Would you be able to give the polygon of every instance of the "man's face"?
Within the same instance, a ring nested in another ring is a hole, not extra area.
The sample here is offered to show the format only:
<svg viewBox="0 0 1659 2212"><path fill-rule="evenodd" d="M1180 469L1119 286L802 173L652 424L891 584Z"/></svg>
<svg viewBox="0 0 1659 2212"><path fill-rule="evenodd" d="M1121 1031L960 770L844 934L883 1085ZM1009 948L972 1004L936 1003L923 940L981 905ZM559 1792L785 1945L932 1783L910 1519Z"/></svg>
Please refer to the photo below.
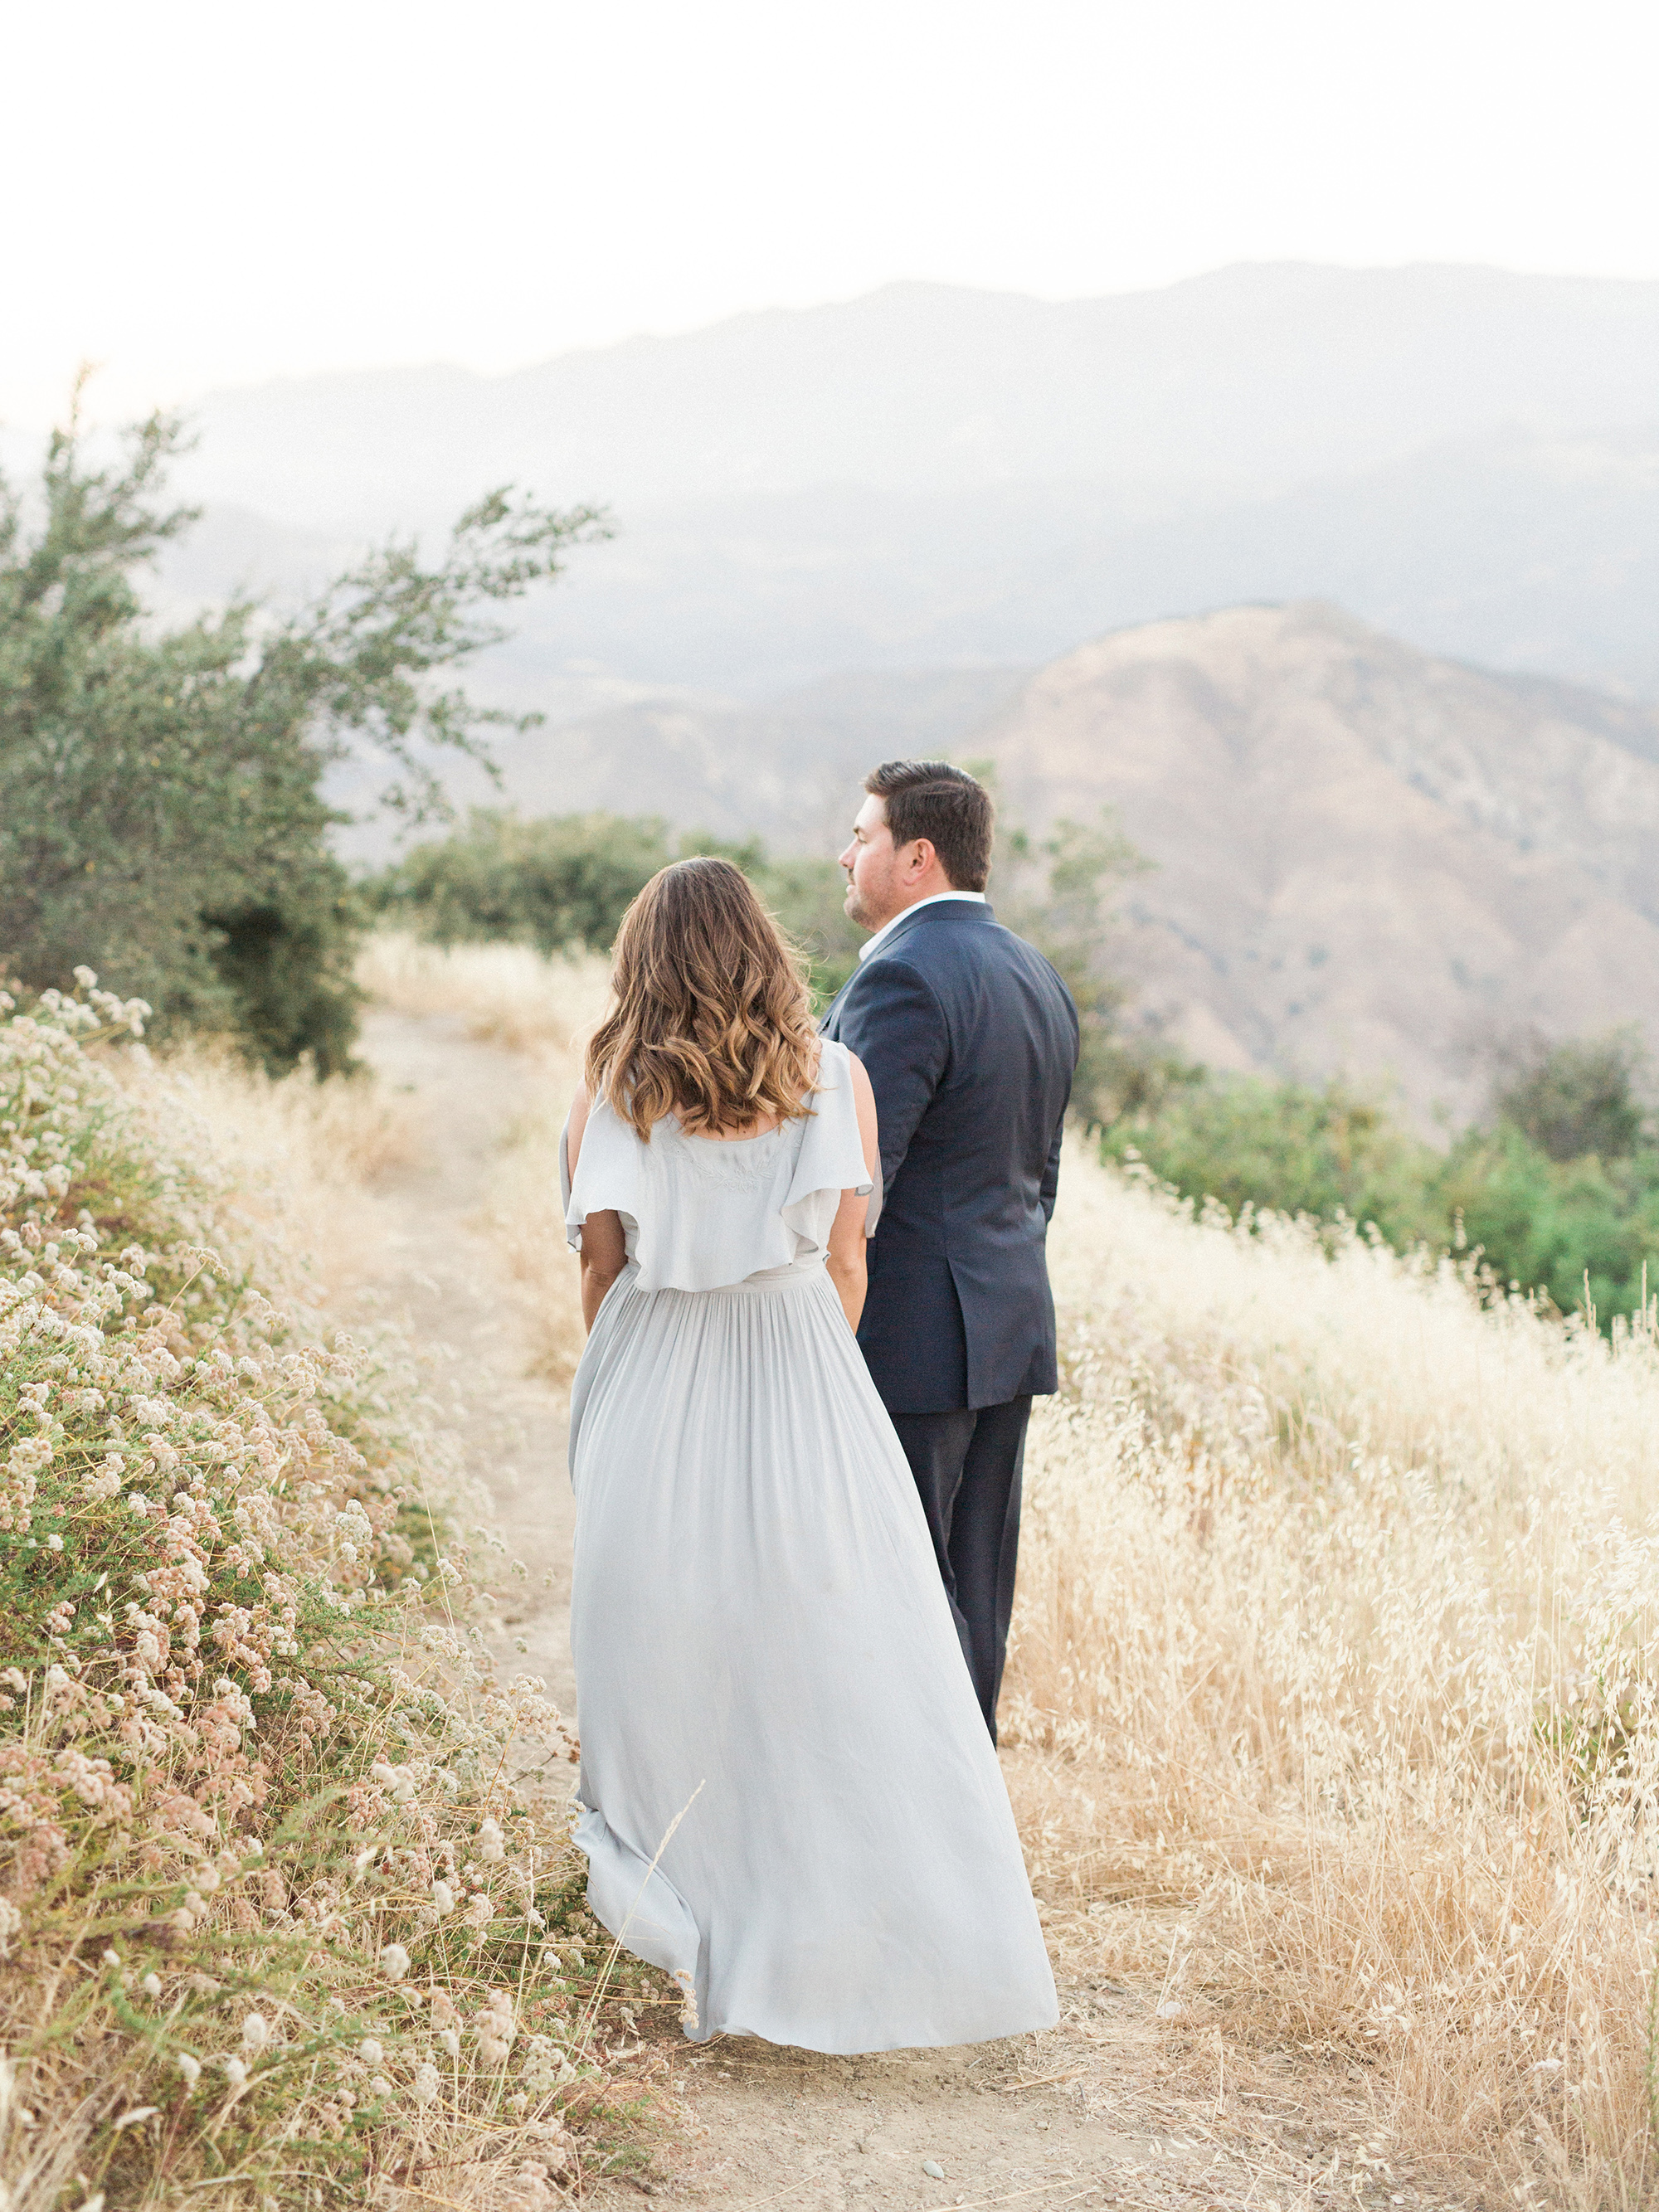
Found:
<svg viewBox="0 0 1659 2212"><path fill-rule="evenodd" d="M839 865L848 872L848 884L843 908L849 918L860 926L873 932L902 909L904 901L897 882L900 864L885 818L884 802L879 795L867 795L855 820L851 841L839 858Z"/></svg>

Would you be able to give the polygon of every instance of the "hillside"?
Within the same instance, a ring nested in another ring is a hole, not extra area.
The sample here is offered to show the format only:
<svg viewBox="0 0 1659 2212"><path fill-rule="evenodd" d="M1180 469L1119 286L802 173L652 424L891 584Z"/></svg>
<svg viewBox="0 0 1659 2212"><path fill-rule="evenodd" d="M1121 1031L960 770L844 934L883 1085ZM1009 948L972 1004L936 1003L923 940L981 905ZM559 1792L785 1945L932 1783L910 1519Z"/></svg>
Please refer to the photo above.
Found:
<svg viewBox="0 0 1659 2212"><path fill-rule="evenodd" d="M1417 1113L1479 1105L1492 1049L1532 1026L1561 1036L1639 1020L1659 1044L1659 710L1547 679L1499 674L1420 653L1324 603L1299 602L1144 625L1113 633L1042 668L855 672L753 704L655 694L594 708L503 749L505 797L526 811L656 811L683 827L764 836L776 848L835 854L869 764L901 752L994 759L1009 815L1038 826L1112 805L1156 869L1135 886L1121 959L1140 985L1140 1006L1212 1065L1396 1077ZM458 798L486 800L489 788L471 771L451 779ZM384 849L384 832L357 843L365 856Z"/></svg>
<svg viewBox="0 0 1659 2212"><path fill-rule="evenodd" d="M1248 599L1329 595L1423 647L1659 694L1651 608L1659 576L1659 284L1536 276L1466 267L1369 270L1253 264L1152 292L1061 303L912 283L811 311L757 313L678 337L641 337L493 379L442 367L295 380L210 397L184 482L210 507L243 509L191 562L191 587L210 594L245 576L281 586L312 563L320 541L446 522L485 484L514 479L558 499L600 498L616 510L618 542L586 553L491 672L503 695L554 689L575 673L757 699L845 669L1036 663L1107 629Z"/></svg>
<svg viewBox="0 0 1659 2212"><path fill-rule="evenodd" d="M997 667L893 672L853 671L757 703L738 702L590 684L584 701L573 686L556 724L496 746L501 787L465 761L435 762L457 805L511 804L527 815L595 811L659 814L676 825L738 840L757 834L780 850L835 854L845 842L864 775L877 761L897 757L960 756L975 732L1013 701L1030 671ZM374 821L345 835L341 848L352 858L376 861L392 849L390 824ZM372 787L348 773L336 779L331 795L343 806Z"/></svg>
<svg viewBox="0 0 1659 2212"><path fill-rule="evenodd" d="M1126 960L1177 1035L1212 1064L1319 1073L1335 1067L1396 1078L1418 1112L1477 1104L1491 1048L1532 1026L1560 1036L1636 1020L1659 1042L1659 714L1562 684L1495 674L1420 653L1318 602L1231 611L1115 633L1044 668L974 744L999 762L1010 805L1036 823L1112 805L1158 870L1136 887Z"/></svg>

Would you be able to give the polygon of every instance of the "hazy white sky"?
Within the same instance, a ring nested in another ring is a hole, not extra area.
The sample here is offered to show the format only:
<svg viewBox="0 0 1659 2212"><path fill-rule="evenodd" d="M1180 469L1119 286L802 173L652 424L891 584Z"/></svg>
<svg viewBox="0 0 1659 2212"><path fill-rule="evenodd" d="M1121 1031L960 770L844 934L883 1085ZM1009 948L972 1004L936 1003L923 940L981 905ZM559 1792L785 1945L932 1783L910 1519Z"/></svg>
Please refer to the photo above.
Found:
<svg viewBox="0 0 1659 2212"><path fill-rule="evenodd" d="M21 427L55 413L76 360L100 362L100 414L273 374L443 357L495 369L639 331L684 328L747 307L812 303L908 276L1066 296L1160 284L1236 259L1477 260L1528 269L1659 276L1659 194L1653 109L1659 12L1646 0L284 0L280 7L212 0L86 0L72 9L11 0L0 16L0 195L8 229L0 289L0 416Z"/></svg>

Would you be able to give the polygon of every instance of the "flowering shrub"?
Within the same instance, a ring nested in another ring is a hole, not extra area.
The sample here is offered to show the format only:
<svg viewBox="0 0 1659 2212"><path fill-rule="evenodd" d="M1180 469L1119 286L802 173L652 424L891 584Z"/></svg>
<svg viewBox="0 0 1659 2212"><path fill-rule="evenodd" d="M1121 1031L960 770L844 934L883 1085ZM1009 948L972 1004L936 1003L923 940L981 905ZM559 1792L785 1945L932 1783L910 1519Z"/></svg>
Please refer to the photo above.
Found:
<svg viewBox="0 0 1659 2212"><path fill-rule="evenodd" d="M562 1944L586 1935L560 1822L515 1779L526 1743L568 1750L560 1717L532 1678L503 1686L490 1673L467 1556L444 1514L441 1455L391 1344L361 1348L280 1297L284 1266L231 1203L228 1178L150 1083L119 1079L112 1055L148 1010L100 992L84 969L75 997L51 994L0 1024L0 2015L17 2071L3 2174L13 2203L52 2203L72 2175L125 2204L204 2177L226 2177L215 2203L360 2202L368 2174L442 2154L442 2130L495 2117L532 2136L544 2181L574 2171L560 2097L590 2064Z"/></svg>

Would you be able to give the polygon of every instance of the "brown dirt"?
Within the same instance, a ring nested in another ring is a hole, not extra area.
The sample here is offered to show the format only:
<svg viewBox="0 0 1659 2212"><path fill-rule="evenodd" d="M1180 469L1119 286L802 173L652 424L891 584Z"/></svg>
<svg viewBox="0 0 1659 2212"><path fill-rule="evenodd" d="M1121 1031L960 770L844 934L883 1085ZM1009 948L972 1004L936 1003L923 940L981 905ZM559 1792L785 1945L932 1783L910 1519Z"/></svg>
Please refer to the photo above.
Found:
<svg viewBox="0 0 1659 2212"><path fill-rule="evenodd" d="M514 1120L536 1106L534 1063L469 1037L453 1016L416 1018L380 1011L369 1015L362 1041L364 1055L387 1087L412 1092L420 1105L423 1142L416 1162L380 1186L386 1236L371 1280L373 1295L430 1359L446 1396L445 1413L461 1438L470 1469L488 1489L508 1557L522 1560L528 1573L500 1580L501 1630L494 1640L497 1658L510 1670L538 1674L563 1710L574 1711L576 1694L568 1646L570 1563L575 1512L566 1466L566 1394L529 1373L520 1303L501 1291L500 1270L480 1220L492 1156Z"/></svg>
<svg viewBox="0 0 1659 2212"><path fill-rule="evenodd" d="M687 2046L666 2008L641 2020L635 2045L619 2046L616 2063L637 2092L653 2164L643 2179L593 2178L592 2202L611 2207L652 2195L699 2206L869 2212L1112 2205L1284 2212L1304 2207L1468 2204L1393 2161L1359 2070L1314 2054L1236 2049L1220 2025L1158 2017L1159 1984L1109 1979L1110 1926L1057 1900L1044 1911L1063 2014L1054 2032L982 2046L838 2059L742 2039ZM507 1548L530 1571L503 1579L498 1657L540 1674L566 1711L575 1705L568 1637L573 1506L566 1467L564 1393L529 1375L520 1309L506 1295L479 1218L492 1153L514 1119L536 1104L534 1063L469 1038L453 1018L375 1012L366 1025L364 1052L386 1085L413 1092L423 1112L420 1158L382 1186L383 1248L366 1270L374 1301L404 1325L434 1362L471 1469L488 1486ZM1017 1805L1028 1753L1004 1754Z"/></svg>

